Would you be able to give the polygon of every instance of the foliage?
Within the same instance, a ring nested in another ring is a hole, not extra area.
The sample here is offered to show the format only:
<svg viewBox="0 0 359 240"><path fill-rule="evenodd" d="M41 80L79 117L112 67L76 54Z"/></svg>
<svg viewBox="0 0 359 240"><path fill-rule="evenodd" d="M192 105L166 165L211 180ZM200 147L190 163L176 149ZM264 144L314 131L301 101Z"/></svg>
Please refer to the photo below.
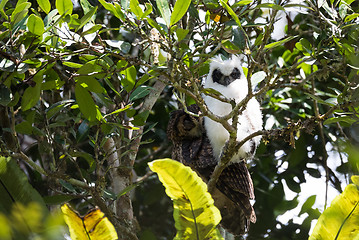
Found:
<svg viewBox="0 0 359 240"><path fill-rule="evenodd" d="M164 159L151 162L149 164L150 169L158 174L160 180L166 188L166 192L173 202L174 212L173 214L177 231L175 239L221 239L218 229L215 228L220 223L221 218L219 210L214 206L214 202L210 194L208 193L206 184L202 180L190 167L186 167L182 163L169 159Z"/></svg>
<svg viewBox="0 0 359 240"><path fill-rule="evenodd" d="M359 215L357 206L359 202L359 193L358 186L359 188L358 176L352 176L353 184L349 184L345 189L343 193L338 196L332 201L331 206L324 211L320 217L309 239L311 240L320 239L359 239L358 227Z"/></svg>
<svg viewBox="0 0 359 240"><path fill-rule="evenodd" d="M359 67L358 44L359 28L358 23L359 3L351 0L307 0L297 3L285 0L267 1L178 0L174 1L155 0L107 1L82 0L73 2L69 0L1 0L0 5L0 120L1 131L0 154L17 160L34 188L38 191L48 205L60 205L69 201L83 214L97 205L115 226L120 239L172 238L175 232L173 220L170 215L171 205L160 182L148 173L147 163L155 159L169 157L171 150L165 133L170 111L197 102L203 114L210 116L202 101L203 94L217 96L201 87L201 80L208 73L209 59L215 55L245 54L247 76L255 92L234 108L232 116L242 111L250 97L257 97L261 102L266 129L263 142L250 165L255 189L257 222L251 228L247 239L307 239L312 220L320 216L314 204L316 198L312 196L302 205L303 223L277 221L277 217L297 206L302 184L310 177L322 178L328 188L332 186L341 192L341 185L350 174L358 172L358 135L359 104L358 71ZM274 23L281 17L286 16L285 36L280 39L273 39ZM287 187L297 196L288 200L283 190ZM340 160L328 165L335 154Z"/></svg>

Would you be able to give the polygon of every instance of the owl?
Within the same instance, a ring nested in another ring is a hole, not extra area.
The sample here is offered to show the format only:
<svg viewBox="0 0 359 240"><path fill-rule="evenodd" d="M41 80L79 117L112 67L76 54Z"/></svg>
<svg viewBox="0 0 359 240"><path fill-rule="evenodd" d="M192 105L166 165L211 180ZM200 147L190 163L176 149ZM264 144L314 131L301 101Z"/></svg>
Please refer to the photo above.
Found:
<svg viewBox="0 0 359 240"><path fill-rule="evenodd" d="M209 180L219 160L222 149L229 137L227 130L220 124L207 117L196 117L200 112L198 105L192 105L187 108L187 112L191 112L194 114L189 114L182 110L173 111L170 116L167 132L169 138L173 144L172 159L179 161L188 166L198 173L205 182ZM246 165L246 159L251 157L254 153L260 141L260 137L256 137L247 142L239 150L237 154L233 156L229 164L222 172L216 184L216 187L212 194L215 206L220 210L222 218L221 223L222 227L234 235L243 235L248 231L250 223L256 222L256 216L250 201L255 198L253 185L251 177ZM229 99L233 99L237 104L246 96L248 91L247 80L243 72L241 59L234 55L231 59L223 61L221 58L217 57L212 60L208 76L204 83L204 88L213 88ZM238 118L237 135L237 141L241 140L253 132L262 129L262 117L259 104L255 99L251 99L247 104L246 108ZM214 114L221 116L228 114L232 109L231 105L205 95L204 97L205 103ZM228 120L230 124L232 120Z"/></svg>
<svg viewBox="0 0 359 240"><path fill-rule="evenodd" d="M204 88L211 88L217 91L228 99L234 100L236 104L240 103L248 94L248 85L246 76L244 74L242 66L243 64L242 58L235 56L227 60L222 60L219 55L210 62L210 71L204 83ZM263 121L262 120L262 115L259 103L255 98L251 98L245 108L245 110L238 116L237 133L237 141L239 142L252 133L262 130ZM215 158L219 159L221 153L224 145L229 139L229 133L221 124L205 116L204 123L207 135L210 140ZM260 136L256 136L245 143L231 159L232 162L239 162L252 156L260 142L261 138ZM204 100L209 110L216 115L220 116L224 116L230 113L233 110L231 104L223 102L209 96L204 96ZM231 124L232 120L227 121Z"/></svg>

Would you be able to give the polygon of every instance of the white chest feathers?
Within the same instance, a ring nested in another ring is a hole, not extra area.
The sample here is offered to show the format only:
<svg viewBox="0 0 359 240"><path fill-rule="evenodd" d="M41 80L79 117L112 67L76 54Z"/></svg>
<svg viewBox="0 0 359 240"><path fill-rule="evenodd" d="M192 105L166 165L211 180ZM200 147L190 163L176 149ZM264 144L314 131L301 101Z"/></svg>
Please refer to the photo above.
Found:
<svg viewBox="0 0 359 240"><path fill-rule="evenodd" d="M229 99L234 99L237 104L244 99L248 92L247 80L243 73L240 59L235 56L231 59L223 61L219 58L215 58L211 63L210 67L210 71L204 85L205 88L213 88ZM240 141L249 135L257 131L262 130L263 121L259 103L256 99L252 98L248 103L242 114L238 116L237 135L237 141ZM207 117L205 117L204 123L207 134L213 149L214 156L219 159L223 147L229 139L229 132L219 123L214 121ZM248 141L239 149L237 154L233 157L231 161L236 162L240 161L253 155L260 142L261 137L257 136ZM229 114L232 109L231 105L208 96L204 96L204 99L210 111L219 116L223 116ZM231 119L227 122L232 123Z"/></svg>

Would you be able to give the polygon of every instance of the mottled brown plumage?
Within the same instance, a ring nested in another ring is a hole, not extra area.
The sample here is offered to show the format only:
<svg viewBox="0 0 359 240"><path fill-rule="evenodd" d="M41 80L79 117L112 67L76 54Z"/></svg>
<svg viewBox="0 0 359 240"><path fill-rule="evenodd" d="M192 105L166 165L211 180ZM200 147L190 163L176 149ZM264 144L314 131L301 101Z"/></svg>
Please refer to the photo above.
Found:
<svg viewBox="0 0 359 240"><path fill-rule="evenodd" d="M250 222L255 222L256 218L253 207L251 205L249 200L254 198L254 191L252 181L244 160L239 162L232 163L225 168L219 178L215 190L212 194L215 204L221 212L222 218L221 225L231 233L237 235L242 235L248 231ZM203 119L187 114L183 109L172 112L168 126L167 133L169 138L173 144L172 158L190 167L194 170L207 182L217 164L217 160L213 156L213 152L212 147L203 126ZM192 105L187 110L197 115L200 111L197 105Z"/></svg>

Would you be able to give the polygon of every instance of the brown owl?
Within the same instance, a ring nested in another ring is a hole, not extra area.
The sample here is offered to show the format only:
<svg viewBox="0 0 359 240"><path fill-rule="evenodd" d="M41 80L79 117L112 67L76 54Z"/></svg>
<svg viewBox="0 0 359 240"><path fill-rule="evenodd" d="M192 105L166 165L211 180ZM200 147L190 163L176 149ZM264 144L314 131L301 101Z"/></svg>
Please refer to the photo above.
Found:
<svg viewBox="0 0 359 240"><path fill-rule="evenodd" d="M221 225L227 230L235 235L242 235L248 231L250 222L256 222L256 216L253 208L250 203L250 199L254 199L254 191L251 177L244 161L231 162L222 172L216 184L216 188L212 194L216 207L220 210L222 217ZM206 183L208 181L218 162L213 155L213 150L210 142L207 136L203 122L203 118L196 117L187 113L183 110L178 110L171 113L167 131L168 136L173 144L172 158L190 167L198 173ZM200 111L197 105L192 105L187 110L197 115Z"/></svg>

